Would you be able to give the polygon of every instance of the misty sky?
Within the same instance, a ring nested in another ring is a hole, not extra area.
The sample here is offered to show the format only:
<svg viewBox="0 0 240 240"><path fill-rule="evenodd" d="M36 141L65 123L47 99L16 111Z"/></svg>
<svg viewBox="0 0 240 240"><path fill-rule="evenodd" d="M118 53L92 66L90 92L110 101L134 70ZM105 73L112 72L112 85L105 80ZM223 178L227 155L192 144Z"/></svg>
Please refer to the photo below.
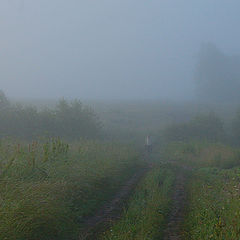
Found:
<svg viewBox="0 0 240 240"><path fill-rule="evenodd" d="M227 54L240 54L240 33L239 29L240 17L239 11L240 7L240 0L204 0L198 1L184 0L54 0L0 0L0 47L0 87L9 97L40 98L57 98L61 97L86 99L90 98L99 99L123 99L189 98L193 96L194 89L193 74L198 50L202 42L213 42Z"/></svg>

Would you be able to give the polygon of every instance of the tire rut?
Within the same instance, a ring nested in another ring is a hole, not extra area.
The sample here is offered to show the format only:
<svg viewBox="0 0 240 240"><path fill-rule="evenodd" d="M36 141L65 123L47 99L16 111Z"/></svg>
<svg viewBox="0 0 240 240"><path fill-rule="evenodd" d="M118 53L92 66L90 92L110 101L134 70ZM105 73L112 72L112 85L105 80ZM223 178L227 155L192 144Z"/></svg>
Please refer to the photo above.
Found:
<svg viewBox="0 0 240 240"><path fill-rule="evenodd" d="M80 240L85 240L90 239L95 236L98 231L97 229L99 225L107 225L117 218L119 218L120 213L123 206L123 202L128 198L135 187L140 180L146 173L151 167L152 166L150 166L140 170L140 171L134 174L123 186L116 194L112 200L106 204L100 209L99 209L95 215L86 219L83 224L85 227L84 231L80 234L79 239Z"/></svg>
<svg viewBox="0 0 240 240"><path fill-rule="evenodd" d="M181 240L181 228L184 218L184 211L186 203L186 189L185 191L186 177L181 169L180 171L176 177L176 181L172 198L172 205L168 218L168 220L166 228L164 232L164 240Z"/></svg>

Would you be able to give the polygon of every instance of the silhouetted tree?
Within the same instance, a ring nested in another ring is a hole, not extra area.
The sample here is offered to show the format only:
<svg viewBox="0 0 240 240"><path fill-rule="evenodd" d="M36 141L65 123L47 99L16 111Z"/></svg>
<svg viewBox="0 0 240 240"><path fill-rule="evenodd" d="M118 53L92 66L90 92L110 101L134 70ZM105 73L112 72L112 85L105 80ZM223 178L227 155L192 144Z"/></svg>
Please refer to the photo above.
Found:
<svg viewBox="0 0 240 240"><path fill-rule="evenodd" d="M236 103L240 101L240 56L227 56L220 51L214 44L203 44L200 50L199 57L196 69L196 75L197 93L200 100L209 102L218 103Z"/></svg>
<svg viewBox="0 0 240 240"><path fill-rule="evenodd" d="M239 147L240 143L240 110L238 111L237 112L233 120L232 128L233 144L238 145Z"/></svg>
<svg viewBox="0 0 240 240"><path fill-rule="evenodd" d="M1 89L0 91L0 110L10 106L10 102L9 101L5 95L5 94Z"/></svg>
<svg viewBox="0 0 240 240"><path fill-rule="evenodd" d="M19 104L10 104L3 92L0 92L0 137L12 136L27 139L31 139L38 136L61 137L69 139L92 138L98 137L100 133L101 123L93 111L82 104L78 99L71 102L62 99L59 101L54 109L46 109L39 111L34 107L26 107Z"/></svg>

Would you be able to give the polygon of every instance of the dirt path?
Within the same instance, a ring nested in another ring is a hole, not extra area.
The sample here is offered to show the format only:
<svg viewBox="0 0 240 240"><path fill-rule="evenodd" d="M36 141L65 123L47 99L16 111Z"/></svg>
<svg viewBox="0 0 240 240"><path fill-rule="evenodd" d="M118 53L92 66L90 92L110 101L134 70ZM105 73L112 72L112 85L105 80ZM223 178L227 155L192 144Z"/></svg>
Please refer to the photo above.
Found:
<svg viewBox="0 0 240 240"><path fill-rule="evenodd" d="M85 228L84 232L80 235L79 239L81 240L92 239L96 239L96 232L98 232L98 229L97 229L99 225L103 226L103 227L107 225L115 219L119 217L123 203L128 198L132 191L140 180L146 173L151 167L152 166L150 166L141 170L132 176L122 187L119 192L117 192L113 199L108 203L98 210L95 216L90 217L84 221Z"/></svg>
<svg viewBox="0 0 240 240"><path fill-rule="evenodd" d="M186 177L183 171L181 169L177 176L172 199L172 207L169 214L167 227L164 233L164 240L179 240L181 239L180 232L181 225L183 221L184 217L184 210L186 202L186 190L185 192ZM187 168L184 169L187 170Z"/></svg>

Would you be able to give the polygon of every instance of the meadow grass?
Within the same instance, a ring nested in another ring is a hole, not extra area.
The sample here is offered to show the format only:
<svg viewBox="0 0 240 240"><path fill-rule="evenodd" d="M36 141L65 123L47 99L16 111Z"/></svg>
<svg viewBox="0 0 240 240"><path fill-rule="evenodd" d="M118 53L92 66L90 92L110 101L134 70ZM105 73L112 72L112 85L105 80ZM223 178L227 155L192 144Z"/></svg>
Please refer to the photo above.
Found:
<svg viewBox="0 0 240 240"><path fill-rule="evenodd" d="M110 240L114 239L119 240L129 240L160 239L162 236L165 222L171 200L171 191L174 180L174 171L168 167L162 165L157 167L150 171L147 175L139 184L134 194L131 198L127 207L124 212L122 217L117 223L112 226L110 230L103 234L101 239L106 240Z"/></svg>
<svg viewBox="0 0 240 240"><path fill-rule="evenodd" d="M7 240L42 240L67 239L65 240L77 239L80 230L84 227L83 224L85 217L93 215L97 208L104 204L121 185L127 179L143 165L136 151L132 147L111 143L92 141L83 141L69 145L58 139L53 139L43 142L34 142L30 144L18 144L7 141L1 141L0 147L0 239Z"/></svg>
<svg viewBox="0 0 240 240"><path fill-rule="evenodd" d="M191 240L233 240L240 239L240 207L239 203L240 197L240 160L239 149L217 143L199 142L176 142L170 144L165 150L164 155L167 161L173 161L185 166L189 166L193 167L192 173L189 178L187 189L188 196L186 214L182 232L182 239Z"/></svg>
<svg viewBox="0 0 240 240"><path fill-rule="evenodd" d="M240 197L240 187L239 183L240 177L240 170L238 169L224 170L210 168L206 169L200 169L195 171L190 180L189 187L188 186L189 198L188 200L189 204L186 217L183 234L183 239L200 240L210 239L215 240L233 240L240 239L240 207L239 203Z"/></svg>
<svg viewBox="0 0 240 240"><path fill-rule="evenodd" d="M162 154L165 161L173 161L190 166L199 168L200 167L212 167L225 168L225 169L240 165L240 149L236 148L226 145L220 143L198 142L173 142L167 145L163 150Z"/></svg>

